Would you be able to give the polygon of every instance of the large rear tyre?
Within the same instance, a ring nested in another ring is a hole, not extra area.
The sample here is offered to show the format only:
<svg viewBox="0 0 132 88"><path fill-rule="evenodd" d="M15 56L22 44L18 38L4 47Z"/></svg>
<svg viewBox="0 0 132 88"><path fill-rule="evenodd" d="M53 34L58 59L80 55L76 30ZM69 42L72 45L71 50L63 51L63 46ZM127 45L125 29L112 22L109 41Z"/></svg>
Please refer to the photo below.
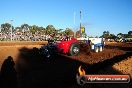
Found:
<svg viewBox="0 0 132 88"><path fill-rule="evenodd" d="M70 47L68 54L68 55L73 56L74 56L78 55L80 51L79 44L75 43L73 43Z"/></svg>

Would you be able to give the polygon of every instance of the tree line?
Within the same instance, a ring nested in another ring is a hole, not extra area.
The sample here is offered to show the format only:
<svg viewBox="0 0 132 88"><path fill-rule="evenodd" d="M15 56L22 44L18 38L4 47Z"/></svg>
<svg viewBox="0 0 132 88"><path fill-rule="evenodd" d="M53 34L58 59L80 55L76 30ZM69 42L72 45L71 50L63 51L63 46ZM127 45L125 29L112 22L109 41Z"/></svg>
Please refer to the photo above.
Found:
<svg viewBox="0 0 132 88"><path fill-rule="evenodd" d="M11 27L13 31L13 33L18 32L24 32L22 33L27 32L29 32L33 34L37 33L35 32L40 32L42 34L50 35L59 33L71 36L75 34L74 33L71 28L61 29L56 29L53 25L49 25L46 27L45 28L41 26L42 27L35 25L22 24L21 26L17 27L11 26L11 24L7 23L3 23L5 24L1 24L0 31L2 33L9 34L11 31Z"/></svg>
<svg viewBox="0 0 132 88"><path fill-rule="evenodd" d="M22 24L21 26L17 27L12 26L10 23L3 23L2 25L1 23L0 32L2 33L9 34L11 31L11 27L13 31L13 33L18 32L24 32L22 33L27 32L29 32L33 34L37 33L35 32L40 32L41 34L52 35L58 34L62 34L70 36L74 36L74 32L71 28L61 29L56 29L53 25L49 25L46 27L45 28L41 26L42 27L35 25ZM132 31L128 31L128 33L126 34L120 33L116 34L118 35L112 34L108 31L104 31L102 36L99 36L107 39L125 38L132 38ZM76 37L80 37L81 36L80 34L80 30L76 31L75 35ZM86 32L84 35L87 36Z"/></svg>
<svg viewBox="0 0 132 88"><path fill-rule="evenodd" d="M104 31L102 36L99 36L104 38L107 39L113 39L126 38L132 38L132 31L128 31L128 33L126 34L120 33L116 34L118 35L112 34L108 31Z"/></svg>

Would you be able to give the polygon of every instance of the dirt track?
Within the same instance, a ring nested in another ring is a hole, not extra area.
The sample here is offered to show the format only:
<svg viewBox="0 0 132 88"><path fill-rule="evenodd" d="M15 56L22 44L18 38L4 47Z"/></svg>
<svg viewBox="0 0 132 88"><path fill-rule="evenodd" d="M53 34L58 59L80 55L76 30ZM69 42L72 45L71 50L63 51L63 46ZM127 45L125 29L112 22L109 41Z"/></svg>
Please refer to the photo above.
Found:
<svg viewBox="0 0 132 88"><path fill-rule="evenodd" d="M87 51L86 47L81 47L85 49L82 49L80 54L77 56L70 57L70 58L74 58L73 59L81 61L88 64L92 64L104 61L104 60L113 58L115 56L121 55L126 53L125 49L126 50L127 49L128 51L132 49L132 44L116 43L108 43L107 42L106 47L103 52L96 53L92 52L92 53L87 52ZM15 60L19 52L19 48L20 49L23 47L31 48L36 47L38 48L39 47L47 43L48 42L0 42L0 66L4 60L7 56L12 56L14 59Z"/></svg>
<svg viewBox="0 0 132 88"><path fill-rule="evenodd" d="M126 43L128 44L123 43L119 43L113 42L115 43L111 42L107 42L105 47L103 51L103 52L96 53L87 51L88 50L86 46L80 47L84 49L81 49L81 53L77 56L73 56L71 57L70 55L70 58L74 58L73 59L81 61L88 64L93 64L97 63L110 59L114 58L114 57L126 54L127 52L131 52L132 50L132 43Z"/></svg>
<svg viewBox="0 0 132 88"><path fill-rule="evenodd" d="M93 64L101 62L106 60L109 59L113 58L113 57L125 54L127 54L125 53L132 50L132 43L117 43L107 42L106 45L105 50L104 48L103 52L96 53L87 51L87 50L86 46L82 46L81 49L81 53L77 56L71 56L73 57L66 56L66 57L81 61L82 62L88 64ZM47 42L28 42L22 41L24 42L0 42L0 67L1 65L5 58L6 60L7 56L12 56L14 59L15 61L19 52L19 48L20 49L24 47L31 48L36 47L38 48L45 44L47 44Z"/></svg>
<svg viewBox="0 0 132 88"><path fill-rule="evenodd" d="M28 71L27 73L22 76L25 76L21 79L26 79L21 83L23 84L27 82L29 82L29 84L32 84L37 81L38 83L38 80L44 82L42 81L46 82L47 86L51 85L51 82L53 85L54 86L58 86L58 84L63 84L61 85L60 86L72 85L74 86L70 88L82 88L75 85L71 83L75 83L75 80L73 80L77 72L78 67L82 64L87 74L126 74L130 74L132 67L130 66L131 60L128 59L128 60L121 64L119 63L124 60L128 58L126 57L132 56L132 51L131 53L132 47L132 45L130 44L118 43L106 43L106 46L103 52L96 53L92 52L90 53L85 50L85 46L81 51L81 53L77 56L71 57L63 55L62 56L58 56L54 59L57 59L52 63L39 64L38 62L32 63L30 64L36 64L32 67L33 69ZM19 52L20 54L19 49L21 49L23 47L31 48L35 47L39 47L46 43L44 42L37 43L35 42L18 42L16 43L14 42L10 44L9 42L0 43L0 54L1 52L0 59L0 66L4 60L8 56L10 55L13 56L14 60L16 61L16 59ZM102 88L102 84L100 87L100 85L96 86L92 84L89 84L94 87L89 87L91 88ZM49 78L54 78L48 82L48 81L43 79L48 79L49 77L48 76L50 75L51 77ZM124 66L128 68L130 70L122 69L120 68L123 66ZM36 59L32 53L30 59ZM123 84L123 87L119 87L122 88L124 88L124 86ZM130 85L125 85L126 86L128 87ZM34 79L33 81L29 79ZM26 52L28 53L28 49ZM110 87L108 88L112 88L114 87ZM27 86L27 84L24 85ZM37 60L39 59L38 57ZM124 72L127 71L126 73ZM56 80L59 79L61 80ZM52 83L53 81L54 83ZM118 87L120 86L116 86ZM87 88L86 86L85 88ZM28 57L28 54L27 55ZM111 73L112 72L114 73Z"/></svg>
<svg viewBox="0 0 132 88"><path fill-rule="evenodd" d="M3 63L4 59L5 59L9 56L11 56L15 59L13 60L16 60L16 58L19 52L19 48L20 49L23 47L31 48L35 47L38 47L43 46L41 45L48 43L46 42L26 42L22 41L24 42L0 42L0 68L2 63Z"/></svg>

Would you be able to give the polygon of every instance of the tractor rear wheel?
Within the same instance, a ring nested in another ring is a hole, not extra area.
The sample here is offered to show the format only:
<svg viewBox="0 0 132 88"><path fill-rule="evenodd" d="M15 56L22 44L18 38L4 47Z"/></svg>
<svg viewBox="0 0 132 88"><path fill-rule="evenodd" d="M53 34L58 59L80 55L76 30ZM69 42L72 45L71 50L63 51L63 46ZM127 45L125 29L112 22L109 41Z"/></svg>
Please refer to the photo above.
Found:
<svg viewBox="0 0 132 88"><path fill-rule="evenodd" d="M78 55L80 51L79 44L75 43L73 43L70 47L68 54L68 55L73 56L74 56Z"/></svg>

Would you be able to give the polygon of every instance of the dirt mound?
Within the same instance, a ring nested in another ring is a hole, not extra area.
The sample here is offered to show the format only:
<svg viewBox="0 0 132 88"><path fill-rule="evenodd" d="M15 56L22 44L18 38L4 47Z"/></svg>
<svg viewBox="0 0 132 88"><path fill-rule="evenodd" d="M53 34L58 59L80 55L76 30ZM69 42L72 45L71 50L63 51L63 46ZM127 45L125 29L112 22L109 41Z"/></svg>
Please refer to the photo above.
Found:
<svg viewBox="0 0 132 88"><path fill-rule="evenodd" d="M90 54L90 53L91 49L90 51L91 47L90 46L83 43L81 44L80 45L80 52L84 54Z"/></svg>
<svg viewBox="0 0 132 88"><path fill-rule="evenodd" d="M92 64L104 61L105 60L110 59L116 56L125 54L125 52L121 50L115 49L104 49L103 52L99 52L99 53L92 52L88 53L84 51L85 52L81 53L77 56L70 56L70 58L81 61L88 64Z"/></svg>
<svg viewBox="0 0 132 88"><path fill-rule="evenodd" d="M107 44L106 42L106 47L107 49L111 48L112 49L116 49L114 48L126 51L132 51L132 43L115 43L117 42L112 43L108 42Z"/></svg>
<svg viewBox="0 0 132 88"><path fill-rule="evenodd" d="M124 74L129 74L131 77L132 79L132 56L130 57L127 58L127 59L113 65L113 68Z"/></svg>

